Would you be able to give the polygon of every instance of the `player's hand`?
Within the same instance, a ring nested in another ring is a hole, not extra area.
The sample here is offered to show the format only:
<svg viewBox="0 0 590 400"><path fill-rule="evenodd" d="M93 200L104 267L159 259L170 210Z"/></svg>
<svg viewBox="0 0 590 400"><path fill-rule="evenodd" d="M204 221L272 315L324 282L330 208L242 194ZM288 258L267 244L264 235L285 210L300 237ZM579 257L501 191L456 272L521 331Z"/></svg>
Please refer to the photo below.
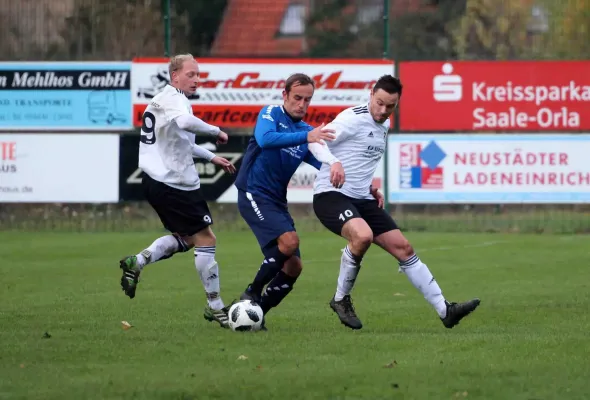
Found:
<svg viewBox="0 0 590 400"><path fill-rule="evenodd" d="M330 181L332 185L336 188L340 188L344 185L345 181L345 173L342 164L339 162L335 162L337 163L332 164L330 168Z"/></svg>
<svg viewBox="0 0 590 400"><path fill-rule="evenodd" d="M316 143L325 144L325 140L331 141L336 138L335 134L335 130L327 128L324 128L326 123L322 123L322 124L311 131L308 132L307 139L308 143Z"/></svg>
<svg viewBox="0 0 590 400"><path fill-rule="evenodd" d="M384 208L384 197L383 195L378 189L374 188L375 189L371 189L371 194L378 202L378 207L380 208Z"/></svg>
<svg viewBox="0 0 590 400"><path fill-rule="evenodd" d="M222 157L216 156L211 160L211 164L212 163L219 166L226 172L230 174L234 174L236 172L236 168L235 167L231 162L224 158Z"/></svg>
<svg viewBox="0 0 590 400"><path fill-rule="evenodd" d="M217 137L217 141L216 144L227 144L229 139L228 134L222 131L220 131Z"/></svg>

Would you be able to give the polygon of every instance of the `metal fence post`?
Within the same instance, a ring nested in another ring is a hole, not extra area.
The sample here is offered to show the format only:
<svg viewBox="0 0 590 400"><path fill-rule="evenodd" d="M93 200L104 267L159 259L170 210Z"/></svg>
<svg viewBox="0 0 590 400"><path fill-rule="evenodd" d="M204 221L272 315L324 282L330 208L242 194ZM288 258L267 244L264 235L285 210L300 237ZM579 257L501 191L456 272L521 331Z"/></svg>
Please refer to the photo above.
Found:
<svg viewBox="0 0 590 400"><path fill-rule="evenodd" d="M389 29L389 0L383 0L383 59L389 59L389 36L390 38ZM390 209L389 198L389 166L388 135L386 139L386 150L384 156L384 178L383 187L384 203L385 210L389 213ZM394 120L397 124L397 115Z"/></svg>
<svg viewBox="0 0 590 400"><path fill-rule="evenodd" d="M165 39L164 48L165 57L170 57L170 46L171 36L170 32L171 28L170 13L170 0L165 0L164 15L164 36L165 34L164 41Z"/></svg>

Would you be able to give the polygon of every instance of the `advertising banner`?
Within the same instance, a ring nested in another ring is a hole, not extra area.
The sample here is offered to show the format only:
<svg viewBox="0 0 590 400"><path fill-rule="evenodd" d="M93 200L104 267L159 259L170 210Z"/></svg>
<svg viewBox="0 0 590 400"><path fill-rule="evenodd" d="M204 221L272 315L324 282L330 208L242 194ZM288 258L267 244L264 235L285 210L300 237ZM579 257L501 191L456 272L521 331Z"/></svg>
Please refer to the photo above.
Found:
<svg viewBox="0 0 590 400"><path fill-rule="evenodd" d="M119 168L120 172L119 185L120 201L141 201L145 200L141 184L144 173L138 167L139 133L120 135L120 147ZM230 187L234 184L235 175L229 175L219 167L202 159L193 159L200 177L202 193L206 201L214 201ZM196 142L214 153L231 161L238 169L241 165L242 157L250 137L246 136L231 136L227 145L216 145L214 140L210 137L198 136Z"/></svg>
<svg viewBox="0 0 590 400"><path fill-rule="evenodd" d="M590 202L590 164L588 157L590 153L590 135L568 135L564 134L550 135L539 134L533 135L502 134L490 135L437 135L389 135L389 176L390 202L395 203L584 203Z"/></svg>
<svg viewBox="0 0 590 400"><path fill-rule="evenodd" d="M112 134L21 134L0 134L0 203L29 203L46 202L69 203L113 203L119 200L118 180L119 176L119 135Z"/></svg>
<svg viewBox="0 0 590 400"><path fill-rule="evenodd" d="M132 128L131 101L130 85L131 81L130 62L27 62L17 63L0 63L0 130L11 131L26 131L43 130L60 131L119 130Z"/></svg>
<svg viewBox="0 0 590 400"><path fill-rule="evenodd" d="M572 131L590 130L590 61L545 62L541 61L505 62L500 61L476 62L453 61L449 62L404 62L400 64L400 78L405 86L400 107L400 126L402 131Z"/></svg>
<svg viewBox="0 0 590 400"><path fill-rule="evenodd" d="M368 101L370 90L381 75L394 73L393 61L383 60L280 59L211 59L203 58L198 60L200 69L200 87L191 101L196 116L213 125L229 128L253 127L259 112L264 105L282 104L282 93L287 77L297 72L306 73L315 80L316 88L312 102L305 120L313 126L329 122L342 110ZM132 67L132 90L134 122L135 126L141 127L142 114L152 98L169 83L168 59L134 59Z"/></svg>

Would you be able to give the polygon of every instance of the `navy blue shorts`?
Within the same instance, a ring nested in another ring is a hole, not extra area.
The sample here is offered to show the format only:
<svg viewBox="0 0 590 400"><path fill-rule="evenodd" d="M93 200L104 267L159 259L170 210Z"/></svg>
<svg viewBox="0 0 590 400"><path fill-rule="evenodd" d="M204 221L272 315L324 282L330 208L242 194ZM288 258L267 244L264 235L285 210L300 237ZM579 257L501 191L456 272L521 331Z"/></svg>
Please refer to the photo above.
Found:
<svg viewBox="0 0 590 400"><path fill-rule="evenodd" d="M246 222L256 237L263 252L268 249L277 245L277 239L284 233L296 231L294 222L286 206L240 190L238 190L238 205L239 211L242 217ZM295 255L300 257L299 248Z"/></svg>

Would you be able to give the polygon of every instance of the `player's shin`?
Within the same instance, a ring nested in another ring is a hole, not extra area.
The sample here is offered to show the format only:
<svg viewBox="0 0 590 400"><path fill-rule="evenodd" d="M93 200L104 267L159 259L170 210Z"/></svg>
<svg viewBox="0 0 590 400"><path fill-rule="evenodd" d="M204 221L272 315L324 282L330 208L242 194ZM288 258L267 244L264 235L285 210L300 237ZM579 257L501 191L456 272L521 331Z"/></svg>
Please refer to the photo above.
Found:
<svg viewBox="0 0 590 400"><path fill-rule="evenodd" d="M412 284L422 293L425 298L435 309L440 317L443 318L446 316L447 308L444 297L441 289L428 268L415 253L406 260L399 262L400 270L404 272Z"/></svg>
<svg viewBox="0 0 590 400"><path fill-rule="evenodd" d="M203 284L206 294L208 303L211 308L215 310L221 310L224 306L223 302L220 295L220 286L219 269L218 264L215 259L215 246L208 246L204 247L196 247L194 251L195 259L195 265L200 278Z"/></svg>
<svg viewBox="0 0 590 400"><path fill-rule="evenodd" d="M187 245L182 239L174 235L167 235L157 239L147 248L138 254L136 255L137 261L137 265L141 270L148 264L152 263L172 257L175 253L187 251L189 247Z"/></svg>
<svg viewBox="0 0 590 400"><path fill-rule="evenodd" d="M283 254L279 249L277 245L264 252L265 257L253 281L248 287L248 291L252 293L256 297L260 297L263 289L280 271L285 263L290 257L290 256Z"/></svg>
<svg viewBox="0 0 590 400"><path fill-rule="evenodd" d="M295 283L302 272L300 257L293 256L285 264L283 269L277 273L267 286L261 298L260 306L265 314L271 309L279 305L283 300L293 289Z"/></svg>
<svg viewBox="0 0 590 400"><path fill-rule="evenodd" d="M340 268L340 272L338 277L337 290L334 297L335 301L341 301L346 296L350 294L352 290L361 266L362 256L357 256L352 253L348 245L347 245L342 254Z"/></svg>

